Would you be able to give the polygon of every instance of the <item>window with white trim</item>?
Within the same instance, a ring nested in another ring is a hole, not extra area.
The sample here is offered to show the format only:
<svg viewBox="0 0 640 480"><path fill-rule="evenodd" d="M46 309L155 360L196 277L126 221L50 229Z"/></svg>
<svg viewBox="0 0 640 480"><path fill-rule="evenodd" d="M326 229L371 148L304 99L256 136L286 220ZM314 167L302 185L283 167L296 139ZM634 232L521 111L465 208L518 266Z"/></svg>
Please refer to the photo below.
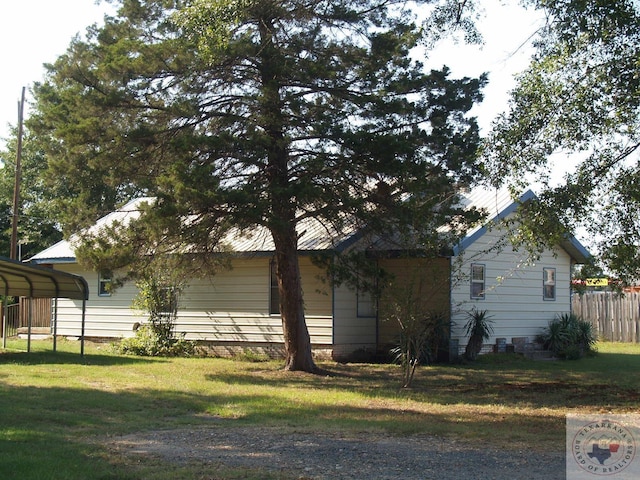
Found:
<svg viewBox="0 0 640 480"><path fill-rule="evenodd" d="M556 268L543 268L543 300L556 300Z"/></svg>
<svg viewBox="0 0 640 480"><path fill-rule="evenodd" d="M471 264L471 299L485 299L485 264Z"/></svg>

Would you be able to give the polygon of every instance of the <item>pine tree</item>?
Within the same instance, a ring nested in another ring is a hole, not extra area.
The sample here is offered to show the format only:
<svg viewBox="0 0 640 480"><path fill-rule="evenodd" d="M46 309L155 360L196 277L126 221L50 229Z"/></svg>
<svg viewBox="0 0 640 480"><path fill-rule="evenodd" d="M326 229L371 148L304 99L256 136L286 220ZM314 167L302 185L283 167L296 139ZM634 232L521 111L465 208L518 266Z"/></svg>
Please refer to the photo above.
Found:
<svg viewBox="0 0 640 480"><path fill-rule="evenodd" d="M132 195L143 193L157 198L137 233L166 246L164 252L188 244L201 255L221 254L218 241L233 227L247 232L257 227L268 229L273 239L288 369L315 371L306 324L297 253L297 225L310 216L339 232L348 224L380 233L410 232L417 245L433 254L445 241L436 234L437 227L450 224L452 236L465 227L465 214L454 207L458 190L473 183L481 171L475 159L479 141L478 127L468 114L485 79L451 79L448 70L426 71L416 55L425 31L403 1L359 0L204 0L182 1L122 0L119 14L91 30L86 40L74 39L67 53L50 66L47 80L35 88L36 109L29 123L49 146L49 169L68 187L66 225L78 228ZM128 263L134 261L134 254L125 256ZM189 222L176 222L175 218L189 218Z"/></svg>

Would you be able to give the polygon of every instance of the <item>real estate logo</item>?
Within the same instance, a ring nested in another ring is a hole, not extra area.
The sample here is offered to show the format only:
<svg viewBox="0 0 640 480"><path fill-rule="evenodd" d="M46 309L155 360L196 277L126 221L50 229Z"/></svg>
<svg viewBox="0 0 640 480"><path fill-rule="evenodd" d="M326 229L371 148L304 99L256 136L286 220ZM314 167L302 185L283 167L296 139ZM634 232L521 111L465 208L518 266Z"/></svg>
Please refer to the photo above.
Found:
<svg viewBox="0 0 640 480"><path fill-rule="evenodd" d="M636 457L638 442L640 438L640 416L634 415L581 416L573 415L567 415L567 480L604 476L609 478L622 479L640 478L640 462Z"/></svg>

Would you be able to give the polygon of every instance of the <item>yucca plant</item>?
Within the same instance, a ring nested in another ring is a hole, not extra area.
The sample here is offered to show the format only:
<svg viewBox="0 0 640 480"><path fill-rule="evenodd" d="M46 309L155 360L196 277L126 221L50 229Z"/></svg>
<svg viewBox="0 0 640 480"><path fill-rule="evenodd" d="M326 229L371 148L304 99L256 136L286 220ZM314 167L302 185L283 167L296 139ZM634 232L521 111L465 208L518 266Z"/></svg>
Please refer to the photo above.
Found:
<svg viewBox="0 0 640 480"><path fill-rule="evenodd" d="M594 353L597 340L591 324L572 313L566 313L560 315L553 320L549 324L537 338L544 348L552 352L560 358L573 359L577 359L585 355Z"/></svg>
<svg viewBox="0 0 640 480"><path fill-rule="evenodd" d="M465 329L466 333L469 338L465 351L465 357L469 360L475 360L481 351L484 341L489 339L493 332L493 322L487 314L487 310L478 310L474 307L471 311L467 313L468 317L468 321L465 325Z"/></svg>

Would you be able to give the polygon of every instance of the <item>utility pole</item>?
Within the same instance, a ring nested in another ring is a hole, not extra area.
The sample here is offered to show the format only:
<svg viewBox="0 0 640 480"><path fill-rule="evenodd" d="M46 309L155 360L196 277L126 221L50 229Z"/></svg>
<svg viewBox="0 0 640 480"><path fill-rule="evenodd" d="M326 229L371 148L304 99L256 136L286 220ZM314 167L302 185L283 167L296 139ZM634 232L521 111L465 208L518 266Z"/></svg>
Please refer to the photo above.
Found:
<svg viewBox="0 0 640 480"><path fill-rule="evenodd" d="M21 166L23 126L23 118L25 98L25 87L23 87L22 92L21 99L18 103L18 127L17 148L13 204L12 229L10 258L14 260L18 260L18 223L20 207Z"/></svg>

